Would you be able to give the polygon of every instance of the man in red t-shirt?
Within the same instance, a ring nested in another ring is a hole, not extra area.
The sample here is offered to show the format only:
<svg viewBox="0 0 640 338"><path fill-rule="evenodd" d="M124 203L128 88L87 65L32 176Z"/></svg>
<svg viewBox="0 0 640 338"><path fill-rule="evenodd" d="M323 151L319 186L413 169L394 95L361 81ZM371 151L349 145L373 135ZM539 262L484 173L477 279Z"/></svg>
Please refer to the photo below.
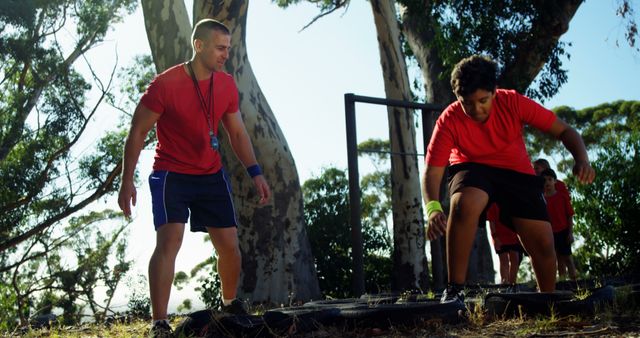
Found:
<svg viewBox="0 0 640 338"><path fill-rule="evenodd" d="M167 309L174 272L175 259L181 245L185 226L188 220L192 232L207 232L217 253L217 269L221 282L223 311L235 314L246 314L244 303L236 298L241 268L241 260L237 232L237 222L228 178L221 165L218 140L218 123L223 122L232 149L252 178L262 205L270 199L270 190L256 160L251 142L239 112L238 91L232 77L222 69L229 56L231 37L229 29L220 22L206 18L196 24L192 36L193 57L190 61L175 66L156 76L144 94L134 114L124 150L122 179L118 202L125 215L131 215L131 201L135 206L137 195L133 180L136 164L149 130L156 124L158 139L153 171L149 177L156 234L156 246L149 264L149 279L153 321L152 336L170 336L171 329L167 321Z"/></svg>
<svg viewBox="0 0 640 338"><path fill-rule="evenodd" d="M575 266L572 257L571 245L574 241L573 232L573 217L574 213L569 196L562 193L556 189L557 185L557 177L555 172L551 169L546 169L541 172L540 176L544 178L544 194L547 205L547 209L554 236L554 245L557 257L558 269L559 278L563 279L567 277L567 272L572 281L576 281L577 275Z"/></svg>
<svg viewBox="0 0 640 338"><path fill-rule="evenodd" d="M461 60L455 67L451 76L451 85L458 100L446 108L437 120L428 148L422 184L428 219L427 237L432 240L446 233L448 278L449 284L443 294L442 301L450 301L463 298L461 290L465 281L469 257L479 222L480 215L489 203L495 202L499 205L505 224L517 232L524 247L530 256L539 290L543 292L554 292L556 264L552 233L542 192L542 179L535 175L523 141L522 130L526 123L559 139L571 153L575 161L573 172L581 182L591 183L596 173L590 165L585 147L580 135L550 111L526 97L512 90L497 89L497 64L489 58L477 55ZM450 212L448 219L443 212L440 202L440 187L445 169L449 165Z"/></svg>
<svg viewBox="0 0 640 338"><path fill-rule="evenodd" d="M500 266L501 283L506 284L515 285L517 281L517 275L519 267L524 251L515 232L503 224L500 220L500 212L498 206L494 203L487 211L486 218L489 223L495 251L498 254Z"/></svg>

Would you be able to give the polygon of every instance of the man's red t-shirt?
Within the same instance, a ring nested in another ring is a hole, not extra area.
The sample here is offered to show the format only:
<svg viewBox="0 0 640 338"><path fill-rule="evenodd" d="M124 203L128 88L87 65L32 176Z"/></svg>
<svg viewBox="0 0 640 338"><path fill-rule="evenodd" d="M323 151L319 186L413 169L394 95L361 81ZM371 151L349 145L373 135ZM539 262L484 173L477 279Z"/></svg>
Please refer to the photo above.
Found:
<svg viewBox="0 0 640 338"><path fill-rule="evenodd" d="M461 103L457 101L449 105L438 118L428 148L428 152L425 160L428 166L443 166L469 162L473 162L535 175L525 146L522 133L523 125L528 124L544 132L548 130L556 119L555 114L532 100L512 90L497 89L487 121L477 123L464 113Z"/></svg>
<svg viewBox="0 0 640 338"><path fill-rule="evenodd" d="M562 231L569 227L569 218L574 215L574 211L572 207L570 199L567 195L557 191L555 194L548 196L545 195L546 205L547 203L547 209L552 227L554 233Z"/></svg>
<svg viewBox="0 0 640 338"><path fill-rule="evenodd" d="M149 86L141 99L141 103L150 110L161 115L156 124L157 135L158 139L153 169L195 175L216 173L222 166L219 152L211 148L208 124L198 95L191 77L181 63L156 76ZM218 124L224 113L236 113L239 109L239 97L237 87L231 75L223 72L214 72L214 95L213 99L214 113L212 124L214 135L218 135ZM207 105L209 96L210 79L199 81L200 90ZM211 113L207 112L207 117L211 122Z"/></svg>
<svg viewBox="0 0 640 338"><path fill-rule="evenodd" d="M495 235L492 233L493 240L498 239L502 245L514 245L520 243L516 233L506 226L500 222L499 217L499 208L497 204L493 203L487 211L486 217L489 222L494 222L495 226Z"/></svg>

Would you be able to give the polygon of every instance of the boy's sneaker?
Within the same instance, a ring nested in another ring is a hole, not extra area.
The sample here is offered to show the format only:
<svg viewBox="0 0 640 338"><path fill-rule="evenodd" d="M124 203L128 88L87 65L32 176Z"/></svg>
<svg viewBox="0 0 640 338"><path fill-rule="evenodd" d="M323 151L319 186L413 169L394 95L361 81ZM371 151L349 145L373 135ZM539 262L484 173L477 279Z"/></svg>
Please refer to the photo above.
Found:
<svg viewBox="0 0 640 338"><path fill-rule="evenodd" d="M173 337L173 331L169 324L166 320L160 320L155 323L151 329L149 336L151 338L168 338Z"/></svg>
<svg viewBox="0 0 640 338"><path fill-rule="evenodd" d="M222 305L221 310L225 313L235 315L249 315L249 314L246 308L246 304L241 300L236 298L228 305Z"/></svg>
<svg viewBox="0 0 640 338"><path fill-rule="evenodd" d="M464 297L463 286L461 285L453 284L449 284L445 290L443 291L442 296L440 301L441 303L450 302L459 302L464 303Z"/></svg>

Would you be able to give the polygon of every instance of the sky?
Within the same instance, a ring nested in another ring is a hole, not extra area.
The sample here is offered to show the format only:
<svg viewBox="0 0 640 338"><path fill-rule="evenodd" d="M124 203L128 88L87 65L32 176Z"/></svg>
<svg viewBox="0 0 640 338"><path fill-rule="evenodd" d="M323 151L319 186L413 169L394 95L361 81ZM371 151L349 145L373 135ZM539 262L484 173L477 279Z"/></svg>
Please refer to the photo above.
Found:
<svg viewBox="0 0 640 338"><path fill-rule="evenodd" d="M344 107L344 93L351 93L366 96L385 97L374 23L369 2L354 0L346 11L338 11L321 19L305 30L300 31L318 12L317 8L304 2L284 10L265 0L250 2L247 26L247 48L250 63L259 84L286 138L293 155L301 182L320 174L322 169L331 166L346 169L347 165ZM570 24L569 30L560 40L573 43L567 49L571 55L570 60L564 62L568 75L568 81L555 96L543 105L548 108L565 105L579 109L617 100L640 100L640 52L634 51L625 43L623 22L615 15L617 0L588 0L580 8ZM139 7L136 12L114 27L100 47L89 52L88 57L96 66L99 75L106 77L114 65L116 51L118 56L118 66L129 65L133 56L150 53L145 33L142 11ZM134 272L146 273L148 259L153 249L155 235L152 229L150 200L146 178L150 172L153 158L153 151L142 151L138 166L141 179L138 189L139 197L130 231L130 257L135 260ZM385 107L357 104L358 143L370 138L388 139ZM175 269L187 271L213 252L210 244L203 243L201 235L186 235ZM170 308L174 308L183 297L197 298L185 291L179 292L173 291ZM96 118L98 126L109 122L117 112L109 110ZM111 198L101 202L107 207L117 209L116 200ZM360 159L360 167L366 170L368 163ZM418 139L418 149L422 149L422 142ZM186 9L191 10L191 4L188 0Z"/></svg>

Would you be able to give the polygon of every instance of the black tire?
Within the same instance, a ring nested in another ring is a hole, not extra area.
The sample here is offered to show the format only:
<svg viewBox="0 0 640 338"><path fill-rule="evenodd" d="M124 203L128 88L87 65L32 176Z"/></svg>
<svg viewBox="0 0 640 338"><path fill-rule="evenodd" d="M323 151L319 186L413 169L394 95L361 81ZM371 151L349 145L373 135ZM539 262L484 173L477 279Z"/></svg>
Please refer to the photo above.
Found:
<svg viewBox="0 0 640 338"><path fill-rule="evenodd" d="M247 336L254 337L269 336L268 332L265 328L264 321L261 316L245 315L230 315L213 310L207 309L191 313L176 327L174 336L179 337L227 337L232 336L236 337Z"/></svg>
<svg viewBox="0 0 640 338"><path fill-rule="evenodd" d="M455 323L461 320L466 310L464 303L460 301L443 303L438 300L425 301L420 302L388 304L379 304L366 307L352 308L344 308L340 309L340 316L348 321L356 322L360 325L372 324L377 326L398 324L414 322L417 320L432 319L436 318L451 323Z"/></svg>
<svg viewBox="0 0 640 338"><path fill-rule="evenodd" d="M572 292L537 293L533 292L513 293L491 293L486 296L484 302L484 307L490 315L513 317L521 314L532 315L550 315L552 312L559 315L582 314L592 314L600 307L613 302L614 294L614 289L610 286L590 290L591 294L585 299L576 299Z"/></svg>
<svg viewBox="0 0 640 338"><path fill-rule="evenodd" d="M392 304L396 302L401 297L399 293L395 293L391 292L391 293L368 294L360 295L360 299L364 301L369 304Z"/></svg>
<svg viewBox="0 0 640 338"><path fill-rule="evenodd" d="M301 306L299 307L288 307L268 310L263 316L264 322L269 328L279 333L285 332L289 334L294 333L310 332L315 330L322 326L334 324L339 318L339 308L323 307Z"/></svg>
<svg viewBox="0 0 640 338"><path fill-rule="evenodd" d="M356 298L347 298L345 299L321 300L307 302L307 303L303 304L303 307L322 308L339 308L360 307L368 304L366 299Z"/></svg>

